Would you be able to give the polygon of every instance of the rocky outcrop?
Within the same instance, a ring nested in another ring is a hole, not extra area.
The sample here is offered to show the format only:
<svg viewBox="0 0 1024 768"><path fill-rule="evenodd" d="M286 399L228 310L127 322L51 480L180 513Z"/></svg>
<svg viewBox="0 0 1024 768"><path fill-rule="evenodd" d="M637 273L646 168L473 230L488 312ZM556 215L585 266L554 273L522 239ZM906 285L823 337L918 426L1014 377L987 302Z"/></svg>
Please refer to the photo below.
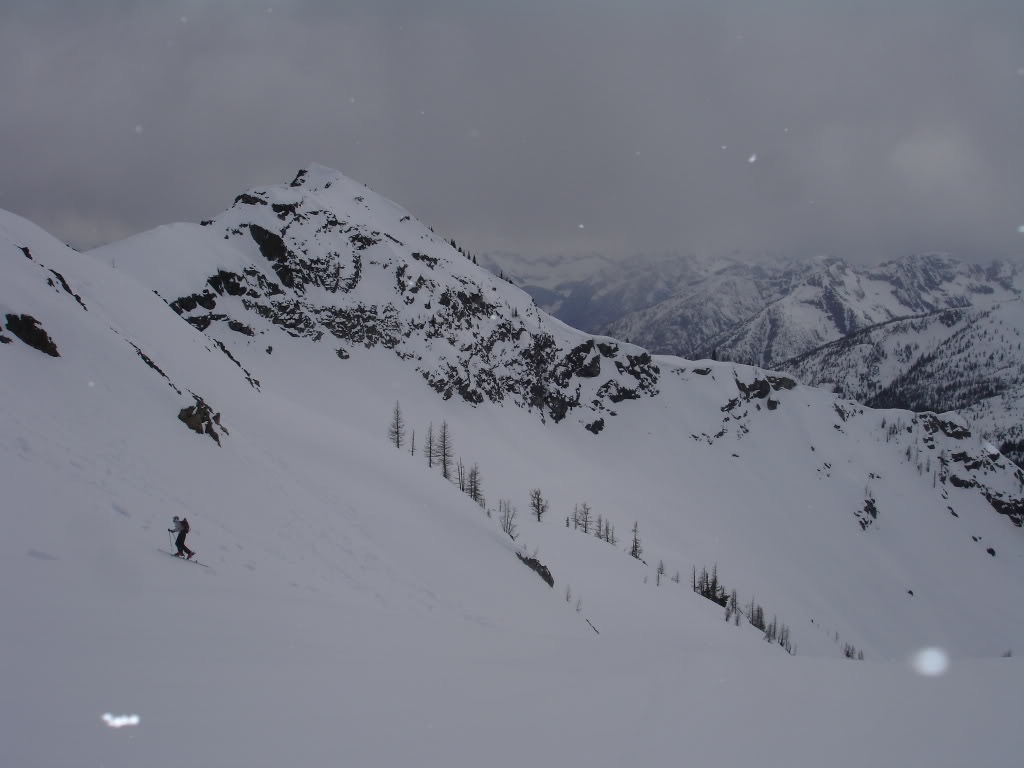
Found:
<svg viewBox="0 0 1024 768"><path fill-rule="evenodd" d="M532 570L536 572L550 587L554 588L554 580L550 570L535 558L525 556L520 553L516 553L519 560Z"/></svg>
<svg viewBox="0 0 1024 768"><path fill-rule="evenodd" d="M213 412L203 399L193 394L195 404L181 409L177 418L192 430L199 434L206 434L219 445L221 444L218 429L227 434L228 430L221 425L221 414Z"/></svg>
<svg viewBox="0 0 1024 768"><path fill-rule="evenodd" d="M24 343L37 350L53 357L60 357L56 344L35 318L26 314L15 315L6 313L6 327L8 331Z"/></svg>

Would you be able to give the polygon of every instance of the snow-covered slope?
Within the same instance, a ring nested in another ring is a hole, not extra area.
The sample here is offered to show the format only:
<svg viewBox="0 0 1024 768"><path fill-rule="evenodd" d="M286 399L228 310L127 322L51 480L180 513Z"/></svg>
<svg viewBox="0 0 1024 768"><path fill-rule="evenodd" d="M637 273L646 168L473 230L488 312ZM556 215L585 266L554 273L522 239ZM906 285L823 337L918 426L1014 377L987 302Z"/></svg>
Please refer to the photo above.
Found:
<svg viewBox="0 0 1024 768"><path fill-rule="evenodd" d="M1024 617L1011 609L1024 581L1019 472L951 419L866 409L756 368L648 355L641 348L578 332L536 310L529 297L465 260L400 208L331 170L311 166L290 185L251 191L206 226L171 225L87 255L76 253L18 217L0 213L0 366L6 387L0 406L0 476L7 513L0 548L1 673L9 692L0 711L0 738L13 765L59 765L91 758L109 765L170 765L186 754L207 764L519 765L517 738L543 764L603 766L679 758L738 765L778 754L790 762L866 763L1006 765L1024 746L1015 724L1024 667L1000 654L1024 645ZM722 622L722 609L688 589L690 568L716 565L720 580L786 623L798 655L790 657L742 618L738 627ZM487 500L479 506L422 458L424 435L444 423L464 467L478 466ZM202 568L160 554L172 514L188 515ZM923 679L905 661L925 645L939 645L954 657L948 675ZM583 501L616 531L614 546L566 520ZM388 442L387 428L397 400L409 427L401 451ZM505 500L518 509L516 541L505 535L497 518ZM517 552L550 567L553 589L516 559ZM530 489L538 488L550 506L539 522L527 509ZM139 714L136 727L108 729L102 714ZM636 522L646 563L626 554ZM844 645L865 652L863 665L841 660Z"/></svg>
<svg viewBox="0 0 1024 768"><path fill-rule="evenodd" d="M940 311L917 317L880 324L827 345L781 365L811 385L831 387L839 395L880 407L901 407L917 410L957 411L965 417L976 431L987 437L1019 464L1024 464L1024 358L1021 335L1024 330L1024 306L1019 299L997 304L987 309L966 308Z"/></svg>

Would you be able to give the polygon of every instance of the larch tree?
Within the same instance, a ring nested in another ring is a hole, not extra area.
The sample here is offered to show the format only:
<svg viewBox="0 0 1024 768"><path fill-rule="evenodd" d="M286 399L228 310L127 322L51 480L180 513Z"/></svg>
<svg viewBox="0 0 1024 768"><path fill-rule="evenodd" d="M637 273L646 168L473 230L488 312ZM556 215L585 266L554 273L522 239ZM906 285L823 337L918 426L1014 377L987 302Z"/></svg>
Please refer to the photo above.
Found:
<svg viewBox="0 0 1024 768"><path fill-rule="evenodd" d="M436 457L441 468L442 476L446 479L451 480L451 474L453 455L453 445L450 430L446 421L443 421L440 430L436 447Z"/></svg>
<svg viewBox="0 0 1024 768"><path fill-rule="evenodd" d="M538 522L541 522L543 516L548 510L548 502L544 499L540 490L535 488L530 490L530 507L532 514L536 516Z"/></svg>
<svg viewBox="0 0 1024 768"><path fill-rule="evenodd" d="M632 531L633 536L629 554L640 561L643 550L640 540L638 529L638 522L635 522Z"/></svg>
<svg viewBox="0 0 1024 768"><path fill-rule="evenodd" d="M478 465L475 462L470 469L468 474L467 491L472 500L481 506L485 506L485 502L482 487L482 482Z"/></svg>
<svg viewBox="0 0 1024 768"><path fill-rule="evenodd" d="M590 505L585 501L576 506L577 527L582 529L584 534L589 534L592 520L591 509Z"/></svg>
<svg viewBox="0 0 1024 768"><path fill-rule="evenodd" d="M428 467L432 468L436 454L436 447L433 432L432 421L428 426L426 437L426 441L423 449L424 455L427 459L428 463Z"/></svg>
<svg viewBox="0 0 1024 768"><path fill-rule="evenodd" d="M389 440L399 449L401 449L405 438L406 425L401 410L400 403L396 401L394 407L391 420L388 431Z"/></svg>
<svg viewBox="0 0 1024 768"><path fill-rule="evenodd" d="M499 522L503 531L514 540L517 538L517 527L516 523L517 517L517 512L510 500L499 500Z"/></svg>

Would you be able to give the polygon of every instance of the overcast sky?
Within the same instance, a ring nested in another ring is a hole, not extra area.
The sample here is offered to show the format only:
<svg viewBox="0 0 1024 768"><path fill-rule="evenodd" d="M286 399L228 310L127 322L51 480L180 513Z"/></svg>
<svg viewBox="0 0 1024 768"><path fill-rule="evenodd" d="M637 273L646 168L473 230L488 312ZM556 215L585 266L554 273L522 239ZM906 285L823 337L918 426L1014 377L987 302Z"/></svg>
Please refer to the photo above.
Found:
<svg viewBox="0 0 1024 768"><path fill-rule="evenodd" d="M1024 255L1024 1L814 0L537 1L527 0L236 1L8 0L0 2L0 206L24 215L77 247L90 246L164 223L215 216L246 188L289 181L300 166L317 160L367 184L474 251L635 253L639 251L824 253L868 261L936 249L974 260Z"/></svg>

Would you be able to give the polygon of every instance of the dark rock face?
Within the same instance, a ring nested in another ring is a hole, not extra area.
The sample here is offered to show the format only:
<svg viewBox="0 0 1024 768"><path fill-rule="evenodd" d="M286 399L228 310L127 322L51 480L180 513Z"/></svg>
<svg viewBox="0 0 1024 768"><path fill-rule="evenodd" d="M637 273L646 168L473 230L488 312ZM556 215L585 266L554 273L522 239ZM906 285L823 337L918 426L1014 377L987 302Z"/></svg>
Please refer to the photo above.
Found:
<svg viewBox="0 0 1024 768"><path fill-rule="evenodd" d="M64 277L58 272L52 269L47 270L57 279L65 293L73 297L82 309L88 311L86 306L79 295L73 292ZM48 284L52 287L56 287L52 279L48 279Z"/></svg>
<svg viewBox="0 0 1024 768"><path fill-rule="evenodd" d="M1017 528L1024 526L1024 499L1020 498L1004 498L1002 494L994 494L989 492L985 494L988 501L993 508L1000 514L1007 516Z"/></svg>
<svg viewBox="0 0 1024 768"><path fill-rule="evenodd" d="M971 437L971 431L951 421L943 420L930 413L926 413L919 416L922 420L922 425L926 432L933 434L938 431L947 436L956 439L965 439Z"/></svg>
<svg viewBox="0 0 1024 768"><path fill-rule="evenodd" d="M554 588L554 580L549 569L541 563L535 558L525 556L517 552L517 557L528 567L539 575L550 587Z"/></svg>
<svg viewBox="0 0 1024 768"><path fill-rule="evenodd" d="M878 517L878 511L874 499L866 499L863 508L854 513L862 530L866 530Z"/></svg>
<svg viewBox="0 0 1024 768"><path fill-rule="evenodd" d="M249 326L239 321L230 320L228 324L229 328L234 331L246 336L253 337L255 334L254 330Z"/></svg>
<svg viewBox="0 0 1024 768"><path fill-rule="evenodd" d="M216 297L207 290L202 292L182 297L170 303L170 307L179 315L191 312L200 306L208 310L213 310L216 305Z"/></svg>
<svg viewBox="0 0 1024 768"><path fill-rule="evenodd" d="M23 314L19 315L6 314L6 328L16 337L26 344L52 357L60 357L56 344L33 316Z"/></svg>
<svg viewBox="0 0 1024 768"><path fill-rule="evenodd" d="M208 435L220 446L220 436L217 430L219 428L227 435L227 429L220 424L220 413L214 413L201 397L194 395L195 405L184 408L179 412L178 417L184 424L197 433Z"/></svg>
<svg viewBox="0 0 1024 768"><path fill-rule="evenodd" d="M768 376L762 379L756 379L749 385L737 379L735 382L738 389L746 400L757 399L764 399L773 391L779 391L780 389L791 390L797 385L795 381L786 377Z"/></svg>
<svg viewBox="0 0 1024 768"><path fill-rule="evenodd" d="M149 367L166 380L169 385L173 389L180 395L181 391L170 379L165 373L148 355L143 352L141 348L131 342L128 342L135 350L140 359Z"/></svg>
<svg viewBox="0 0 1024 768"><path fill-rule="evenodd" d="M586 429L594 434L598 434L604 429L605 423L603 418L599 418L591 423L585 425Z"/></svg>
<svg viewBox="0 0 1024 768"><path fill-rule="evenodd" d="M247 193L243 193L235 198L234 205L240 204L251 205L267 205L266 201L253 195Z"/></svg>
<svg viewBox="0 0 1024 768"><path fill-rule="evenodd" d="M263 257L270 261L275 272L283 285L289 288L296 288L295 276L291 266L292 260L298 260L289 250L280 236L254 224L249 226L249 231L252 238L256 243Z"/></svg>
<svg viewBox="0 0 1024 768"><path fill-rule="evenodd" d="M222 270L218 270L217 274L208 278L207 282L216 293L222 295L226 293L232 296L238 296L245 295L247 290L243 284L241 276Z"/></svg>

